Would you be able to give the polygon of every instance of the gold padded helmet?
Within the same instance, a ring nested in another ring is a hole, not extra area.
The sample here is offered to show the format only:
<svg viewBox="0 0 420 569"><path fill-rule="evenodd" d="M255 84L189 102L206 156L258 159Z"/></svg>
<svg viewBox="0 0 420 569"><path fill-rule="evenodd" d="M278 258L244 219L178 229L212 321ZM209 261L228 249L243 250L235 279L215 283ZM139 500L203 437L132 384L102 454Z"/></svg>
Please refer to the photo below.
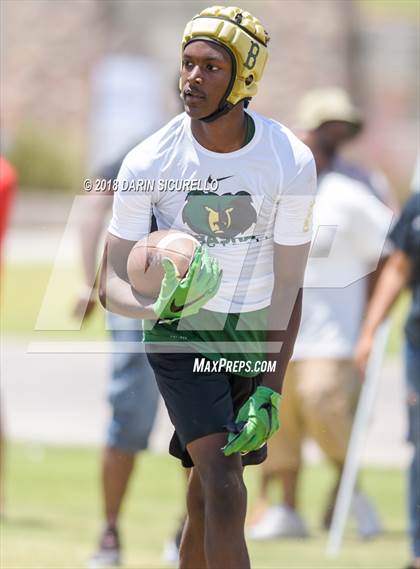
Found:
<svg viewBox="0 0 420 569"><path fill-rule="evenodd" d="M216 111L202 120L209 121L214 120L231 109L235 105L244 99L247 103L257 92L257 85L262 76L268 57L267 44L270 38L259 20L246 11L236 7L212 6L202 11L187 23L182 40L182 53L189 42L201 40L212 41L226 48L231 56L233 65L231 82Z"/></svg>

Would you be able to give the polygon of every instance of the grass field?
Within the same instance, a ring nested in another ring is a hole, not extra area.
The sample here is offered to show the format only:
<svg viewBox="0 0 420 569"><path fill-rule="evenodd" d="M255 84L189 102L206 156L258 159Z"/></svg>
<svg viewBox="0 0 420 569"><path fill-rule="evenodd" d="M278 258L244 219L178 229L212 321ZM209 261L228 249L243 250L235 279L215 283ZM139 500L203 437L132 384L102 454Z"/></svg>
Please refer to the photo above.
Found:
<svg viewBox="0 0 420 569"><path fill-rule="evenodd" d="M2 299L2 327L5 333L28 336L41 342L45 338L51 338L70 341L97 340L106 339L104 312L100 307L82 326L80 330L71 330L78 324L72 316L72 311L81 282L80 272L72 267L60 267L54 273L54 284L48 295L45 320L48 330L35 330L37 320L52 272L52 267L48 265L34 264L35 265L12 265L6 266Z"/></svg>
<svg viewBox="0 0 420 569"><path fill-rule="evenodd" d="M7 457L6 513L1 532L1 567L5 569L48 568L81 568L91 553L100 526L100 510L98 476L99 454L97 450L37 446L26 444L15 444L9 447ZM363 486L377 504L387 530L383 536L372 542L361 542L352 526L347 529L342 553L338 560L327 560L324 556L326 534L318 529L323 504L332 480L332 472L325 467L315 466L306 469L302 482L302 503L313 537L305 541L285 540L250 546L253 568L333 569L397 569L403 566L407 556L404 508L404 474L397 470L366 470L363 474ZM164 566L161 560L162 545L174 529L183 508L183 475L174 458L146 454L140 461L132 483L122 526L126 566L138 569L151 569ZM255 493L257 468L248 468L247 475L251 507Z"/></svg>
<svg viewBox="0 0 420 569"><path fill-rule="evenodd" d="M89 320L83 323L80 330L70 330L77 324L71 315L73 305L80 281L80 273L72 267L64 267L56 271L54 279L54 285L49 293L44 322L47 322L49 330L34 330L50 277L52 273L52 267L45 265L13 265L6 267L2 300L1 320L3 332L19 335L29 336L34 340L41 341L48 339L67 341L101 340L107 338L103 309L98 308ZM408 303L408 296L404 295L394 309L392 318L393 322L387 353L394 356L401 352L402 330Z"/></svg>

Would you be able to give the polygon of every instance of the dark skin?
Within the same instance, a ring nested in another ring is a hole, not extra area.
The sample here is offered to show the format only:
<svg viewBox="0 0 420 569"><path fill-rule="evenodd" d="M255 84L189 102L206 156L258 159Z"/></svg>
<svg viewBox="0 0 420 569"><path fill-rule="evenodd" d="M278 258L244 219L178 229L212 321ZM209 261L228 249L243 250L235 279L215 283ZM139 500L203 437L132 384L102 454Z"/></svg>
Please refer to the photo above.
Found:
<svg viewBox="0 0 420 569"><path fill-rule="evenodd" d="M203 146L209 150L221 153L231 152L240 148L243 144L246 132L246 119L242 102L235 106L230 112L214 121L207 123L200 120L214 112L228 87L232 71L232 63L229 55L226 50L216 44L203 41L196 41L187 45L184 51L181 75L181 95L183 99L185 111L191 118L191 128L194 138Z"/></svg>
<svg viewBox="0 0 420 569"><path fill-rule="evenodd" d="M360 130L358 127L345 121L329 121L319 126L313 133L314 135L314 142L326 158L333 159L337 153L338 149L344 144L352 139Z"/></svg>
<svg viewBox="0 0 420 569"><path fill-rule="evenodd" d="M180 547L180 569L248 569L250 565L244 534L247 495L243 479L243 470L239 454L225 457L221 449L227 442L227 433L216 433L193 441L186 446L195 464L190 477L187 496L188 515ZM186 113L191 119L192 134L202 146L214 152L225 153L238 150L243 146L246 129L246 117L241 103L225 115L210 124L199 120L215 111L230 82L231 74L231 59L224 49L206 41L195 41L185 48L181 76L182 94ZM277 373L263 376L264 384L280 393L282 385L284 372L290 358L300 321L301 299L300 289L310 245L294 246L283 246L274 244L274 270L275 284L272 296L268 337L269 342L282 343L282 347L270 352L267 357L277 362ZM106 304L115 312L136 318L155 318L154 314L134 294L127 281L126 263L128 255L134 243L109 234L104 255L100 286L100 297L102 304Z"/></svg>
<svg viewBox="0 0 420 569"><path fill-rule="evenodd" d="M302 138L303 142L309 146L314 156L318 174L330 168L333 161L342 145L351 140L360 130L356 126L344 121L329 121L324 123L314 130L305 132Z"/></svg>

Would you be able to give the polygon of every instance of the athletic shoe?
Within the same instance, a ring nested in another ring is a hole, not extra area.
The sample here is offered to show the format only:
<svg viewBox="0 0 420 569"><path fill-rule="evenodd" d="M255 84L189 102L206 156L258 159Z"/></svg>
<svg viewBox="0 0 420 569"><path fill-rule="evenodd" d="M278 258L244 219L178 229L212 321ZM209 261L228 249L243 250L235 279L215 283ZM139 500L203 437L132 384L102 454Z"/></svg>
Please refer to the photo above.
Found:
<svg viewBox="0 0 420 569"><path fill-rule="evenodd" d="M355 492L352 499L351 512L356 519L359 535L364 539L370 539L384 532L383 527L376 509L370 499L363 493L359 492Z"/></svg>
<svg viewBox="0 0 420 569"><path fill-rule="evenodd" d="M103 568L119 566L121 563L120 543L117 529L108 527L104 531L101 537L98 549L94 555L88 560L88 569L103 569Z"/></svg>
<svg viewBox="0 0 420 569"><path fill-rule="evenodd" d="M301 539L309 537L306 526L301 516L294 510L285 506L282 505L278 506L273 506L267 509L261 520L249 528L247 534L250 539L258 541L268 540L276 538L299 538Z"/></svg>

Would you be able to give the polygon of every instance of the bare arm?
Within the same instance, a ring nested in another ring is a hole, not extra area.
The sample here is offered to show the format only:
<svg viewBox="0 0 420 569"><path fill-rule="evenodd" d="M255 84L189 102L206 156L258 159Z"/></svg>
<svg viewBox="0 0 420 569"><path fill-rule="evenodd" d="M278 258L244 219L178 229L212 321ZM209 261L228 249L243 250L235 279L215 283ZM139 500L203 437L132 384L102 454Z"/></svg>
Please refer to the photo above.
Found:
<svg viewBox="0 0 420 569"><path fill-rule="evenodd" d="M361 332L373 335L388 313L398 298L401 292L406 286L408 282L410 273L410 261L406 254L401 251L396 251L389 259L384 268L368 308L367 315Z"/></svg>
<svg viewBox="0 0 420 569"><path fill-rule="evenodd" d="M268 319L268 325L267 342L282 342L281 350L276 353L268 353L266 360L276 362L275 371L263 373L263 384L280 393L281 393L285 372L293 351L300 323L303 295L302 290L304 274L310 246L309 244L290 246L274 245L274 285Z"/></svg>
<svg viewBox="0 0 420 569"><path fill-rule="evenodd" d="M99 243L107 216L112 206L113 196L108 194L93 194L86 197L86 210L80 228L80 240L82 261L83 275L85 285L91 287L96 278L97 262Z"/></svg>
<svg viewBox="0 0 420 569"><path fill-rule="evenodd" d="M73 311L73 315L80 318L87 317L90 315L95 305L96 297L92 292L95 283L97 268L97 260L99 244L107 215L112 206L112 194L92 194L84 197L86 205L83 218L80 227L80 235L79 233L82 267L83 285L79 291Z"/></svg>
<svg viewBox="0 0 420 569"><path fill-rule="evenodd" d="M377 268L369 274L366 278L367 296L366 300L367 304L371 299L374 291L382 273L387 261L389 257L388 256L384 257L381 257L378 262Z"/></svg>
<svg viewBox="0 0 420 569"><path fill-rule="evenodd" d="M128 280L127 269L127 262L128 256L135 242L119 238L109 233L108 233L102 260L101 272L99 282L99 298L103 307L110 311L130 318L155 320L157 317L154 311L148 307L153 301L140 296L131 286Z"/></svg>
<svg viewBox="0 0 420 569"><path fill-rule="evenodd" d="M366 365L373 343L373 339L377 330L398 298L401 292L406 286L409 280L411 265L410 260L406 254L401 251L395 251L389 258L384 267L375 289L371 300L368 306L367 313L355 351L355 361L361 372L364 373Z"/></svg>

